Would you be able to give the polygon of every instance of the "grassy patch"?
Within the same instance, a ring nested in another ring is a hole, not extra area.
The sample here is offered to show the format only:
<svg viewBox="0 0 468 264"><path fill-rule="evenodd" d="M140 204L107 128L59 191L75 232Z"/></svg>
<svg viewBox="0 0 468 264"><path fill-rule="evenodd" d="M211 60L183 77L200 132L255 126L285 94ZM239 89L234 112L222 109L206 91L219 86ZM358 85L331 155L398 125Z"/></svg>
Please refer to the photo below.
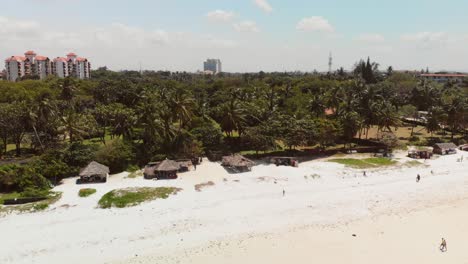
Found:
<svg viewBox="0 0 468 264"><path fill-rule="evenodd" d="M414 160L410 161L408 161L403 164L403 166L408 167L416 167L424 165L424 164L418 161Z"/></svg>
<svg viewBox="0 0 468 264"><path fill-rule="evenodd" d="M40 202L42 203L37 203L33 205L33 210L36 211L42 211L48 208L49 206L49 204L47 203Z"/></svg>
<svg viewBox="0 0 468 264"><path fill-rule="evenodd" d="M22 213L27 212L32 212L41 211L46 209L51 205L58 201L61 198L62 194L61 192L50 192L47 199L39 202L30 203L26 204L18 205L14 205L4 206L0 208L0 214L6 213L8 214L14 212L18 212ZM15 198L21 197L21 194L17 194L19 195ZM11 199L9 198L4 198L7 199ZM11 197L14 198L16 197Z"/></svg>
<svg viewBox="0 0 468 264"><path fill-rule="evenodd" d="M81 197L87 197L95 193L96 193L96 189L90 188L83 188L85 189L80 189L78 194L80 198Z"/></svg>
<svg viewBox="0 0 468 264"><path fill-rule="evenodd" d="M203 183L199 184L196 184L194 187L196 191L201 192L202 189L207 187L214 186L215 184L214 182L210 181L208 182Z"/></svg>
<svg viewBox="0 0 468 264"><path fill-rule="evenodd" d="M387 166L395 165L397 162L390 159L384 158L369 158L365 159L333 159L329 161L337 163L342 164L349 167L361 169L368 168L373 168Z"/></svg>
<svg viewBox="0 0 468 264"><path fill-rule="evenodd" d="M182 189L170 187L162 187L154 188L144 187L142 188L134 188L118 189L111 191L107 193L99 200L98 204L100 208L109 208L114 207L121 208L135 206L143 202L158 199L167 199L171 195L173 195Z"/></svg>
<svg viewBox="0 0 468 264"><path fill-rule="evenodd" d="M0 194L0 204L3 204L5 199L6 200L13 199L22 197L20 193L15 192L13 193Z"/></svg>

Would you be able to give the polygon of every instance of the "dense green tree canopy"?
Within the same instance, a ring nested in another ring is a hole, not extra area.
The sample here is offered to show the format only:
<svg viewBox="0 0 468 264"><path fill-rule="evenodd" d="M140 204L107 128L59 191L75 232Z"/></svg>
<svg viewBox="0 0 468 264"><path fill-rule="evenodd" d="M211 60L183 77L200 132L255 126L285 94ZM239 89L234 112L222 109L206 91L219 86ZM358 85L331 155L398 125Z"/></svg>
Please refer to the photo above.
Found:
<svg viewBox="0 0 468 264"><path fill-rule="evenodd" d="M368 59L359 61L352 72L348 73L341 69L332 74L297 73L224 74L209 76L179 72L137 72L131 71L113 72L103 68L93 71L91 80L62 79L26 80L14 83L0 80L0 156L11 156L11 150L16 149L13 154L21 157L23 148L29 148L32 155L40 157L42 161L35 164L37 175L49 179L71 175L92 158L96 158L112 167L114 171L124 170L127 165L146 162L159 157L193 158L208 152L232 152L242 150L268 151L280 148L291 149L304 146L325 148L340 143L350 143L357 137L367 136L370 128L376 127L383 136L393 132L401 125L403 117L416 118L420 110L427 112L426 129L433 134L443 128L453 134L467 133L468 82L441 84L420 80L414 74L398 72L391 68L381 73L378 63ZM13 186L8 175L13 169L2 171L6 185ZM77 156L78 161L71 158L70 152Z"/></svg>

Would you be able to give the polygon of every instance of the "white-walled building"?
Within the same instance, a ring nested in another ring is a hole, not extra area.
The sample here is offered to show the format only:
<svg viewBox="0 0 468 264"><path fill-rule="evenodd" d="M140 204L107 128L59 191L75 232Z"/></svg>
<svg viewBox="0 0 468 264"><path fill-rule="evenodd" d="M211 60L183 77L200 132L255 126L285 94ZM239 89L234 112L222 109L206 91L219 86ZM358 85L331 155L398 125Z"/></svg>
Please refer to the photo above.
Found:
<svg viewBox="0 0 468 264"><path fill-rule="evenodd" d="M28 51L22 56L13 56L5 60L6 79L10 81L16 81L26 76L37 76L41 79L45 79L48 75L55 75L60 78L64 78L70 76L82 79L90 78L90 74L91 66L89 61L85 58L81 58L73 53L69 53L66 58L58 57L51 61L48 57L42 56L38 56L34 51Z"/></svg>
<svg viewBox="0 0 468 264"><path fill-rule="evenodd" d="M446 73L448 74L421 74L421 77L425 79L430 80L441 83L445 83L451 81L460 83L463 82L464 79L468 78L468 74L450 73Z"/></svg>
<svg viewBox="0 0 468 264"><path fill-rule="evenodd" d="M52 74L51 63L50 59L48 57L42 56L36 56L35 59L34 68L35 66L34 73L38 75L40 79L44 79L48 76Z"/></svg>
<svg viewBox="0 0 468 264"><path fill-rule="evenodd" d="M221 60L217 59L206 59L208 60L204 62L204 71L210 71L214 73L215 74L222 72L222 65Z"/></svg>
<svg viewBox="0 0 468 264"><path fill-rule="evenodd" d="M25 71L26 57L20 56L13 56L5 60L6 80L12 81L16 81L25 75Z"/></svg>
<svg viewBox="0 0 468 264"><path fill-rule="evenodd" d="M64 78L69 76L68 66L68 62L66 58L60 57L58 57L54 59L52 65L52 73L58 77L60 78Z"/></svg>

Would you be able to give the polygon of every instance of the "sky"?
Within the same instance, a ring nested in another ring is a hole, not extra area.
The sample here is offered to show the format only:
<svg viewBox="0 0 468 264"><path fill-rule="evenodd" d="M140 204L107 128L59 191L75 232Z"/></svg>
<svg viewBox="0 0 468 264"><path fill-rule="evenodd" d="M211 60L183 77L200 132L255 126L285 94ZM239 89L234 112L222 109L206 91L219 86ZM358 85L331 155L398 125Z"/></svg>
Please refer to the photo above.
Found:
<svg viewBox="0 0 468 264"><path fill-rule="evenodd" d="M103 65L113 70L137 70L141 67L148 70L195 71L202 70L204 60L208 58L219 58L223 63L223 71L230 72L287 71L326 71L328 67L328 56L332 53L334 70L342 66L349 71L357 60L369 57L380 64L382 70L391 65L394 69L407 70L419 70L427 67L433 71L468 71L468 0L394 0L390 1L370 0L151 0L0 0L0 58L21 55L28 50L34 50L37 54L53 58L73 52L90 60L94 69Z"/></svg>

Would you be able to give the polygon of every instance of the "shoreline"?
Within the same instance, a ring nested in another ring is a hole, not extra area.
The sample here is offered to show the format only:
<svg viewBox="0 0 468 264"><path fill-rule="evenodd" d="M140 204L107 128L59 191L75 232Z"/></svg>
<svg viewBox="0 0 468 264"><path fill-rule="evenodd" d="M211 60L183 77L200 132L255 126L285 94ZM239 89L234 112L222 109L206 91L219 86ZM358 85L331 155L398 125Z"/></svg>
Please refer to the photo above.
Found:
<svg viewBox="0 0 468 264"><path fill-rule="evenodd" d="M345 262L356 263L390 263L401 262L406 263L416 261L426 263L439 263L443 261L453 263L468 258L468 253L463 249L468 233L468 227L463 228L464 224L468 218L465 213L468 209L468 196L462 200L454 201L447 204L433 206L410 212L404 215L392 214L381 215L370 219L361 219L345 223L327 226L321 225L313 226L295 227L271 233L245 234L238 237L211 242L201 246L181 251L175 251L167 256L147 256L130 258L123 261L109 262L113 264L150 263L190 263L194 264L211 263L253 263L266 262L276 264L292 261L296 263L308 263L317 261L327 263L341 263ZM449 248L448 252L439 252L438 247L442 236L448 240Z"/></svg>

